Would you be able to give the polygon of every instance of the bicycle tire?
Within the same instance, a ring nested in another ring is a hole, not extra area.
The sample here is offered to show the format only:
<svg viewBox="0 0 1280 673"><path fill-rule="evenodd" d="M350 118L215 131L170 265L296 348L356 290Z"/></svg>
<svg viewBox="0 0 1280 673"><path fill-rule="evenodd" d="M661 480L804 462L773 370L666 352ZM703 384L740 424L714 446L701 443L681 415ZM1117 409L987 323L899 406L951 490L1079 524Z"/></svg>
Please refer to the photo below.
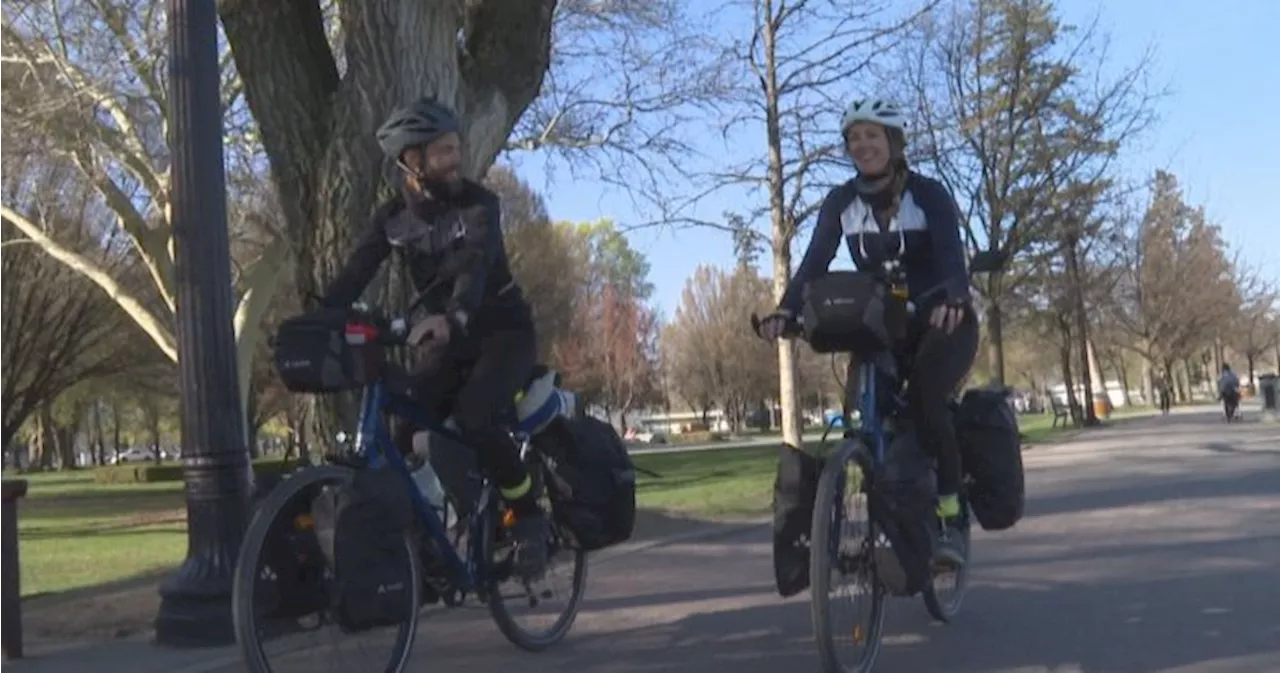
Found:
<svg viewBox="0 0 1280 673"><path fill-rule="evenodd" d="M499 517L499 508L495 502L490 504L484 515L482 530L483 547L481 551L486 577L484 581L491 616L499 630L511 643L524 650L532 652L541 652L561 641L568 634L576 620L585 592L585 586L588 572L587 553L579 548L567 548L563 550L573 554L573 584L568 605L552 627L543 634L531 634L518 625L501 596L500 579L493 572L491 567L497 536ZM551 512L548 506L547 515L550 525L555 526Z"/></svg>
<svg viewBox="0 0 1280 673"><path fill-rule="evenodd" d="M956 574L956 586L953 599L945 602L939 598L932 579L923 591L923 597L927 611L938 622L948 624L959 615L968 589L969 574L972 566L972 524L973 516L966 498L962 502L965 514L965 521L961 533L965 564Z"/></svg>
<svg viewBox="0 0 1280 673"><path fill-rule="evenodd" d="M865 654L856 668L846 668L840 662L834 641L834 631L830 616L831 548L832 521L835 514L841 473L849 462L856 460L864 475L870 476L865 464L857 458L862 444L851 440L843 445L828 457L822 471L816 493L814 514L810 537L811 618L823 670L829 673L869 673L873 668L881 647L884 619L885 591L872 565L870 580L872 601ZM866 533L866 541L873 541L876 534L874 523L869 520Z"/></svg>
<svg viewBox="0 0 1280 673"><path fill-rule="evenodd" d="M260 557L275 519L282 509L305 490L319 484L339 484L350 480L356 471L351 467L324 465L301 469L287 476L269 492L256 510L243 539L234 574L232 615L236 640L243 661L251 673L272 673L256 628L254 594ZM407 623L400 624L393 653L383 673L402 673L408 665L416 635L420 615L416 608ZM405 546L412 571L411 596L416 606L421 606L424 588L420 568L420 561L412 533L405 531Z"/></svg>

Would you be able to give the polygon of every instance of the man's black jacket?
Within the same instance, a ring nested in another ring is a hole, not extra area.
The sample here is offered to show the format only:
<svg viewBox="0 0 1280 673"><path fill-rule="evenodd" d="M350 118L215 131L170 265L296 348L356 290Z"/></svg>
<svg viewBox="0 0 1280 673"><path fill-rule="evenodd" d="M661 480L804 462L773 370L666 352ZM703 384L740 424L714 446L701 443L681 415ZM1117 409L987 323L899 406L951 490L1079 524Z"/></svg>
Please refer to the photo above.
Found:
<svg viewBox="0 0 1280 673"><path fill-rule="evenodd" d="M393 249L400 252L416 290L425 297L422 305L429 313L453 316L459 309L467 313L466 332L475 333L496 329L519 329L532 327L531 311L511 272L502 236L500 200L497 195L475 182L465 181L459 195L446 199L424 199L410 206L402 195L379 207L369 228L363 233L342 272L334 279L325 292L324 303L329 306L349 306L358 299Z"/></svg>

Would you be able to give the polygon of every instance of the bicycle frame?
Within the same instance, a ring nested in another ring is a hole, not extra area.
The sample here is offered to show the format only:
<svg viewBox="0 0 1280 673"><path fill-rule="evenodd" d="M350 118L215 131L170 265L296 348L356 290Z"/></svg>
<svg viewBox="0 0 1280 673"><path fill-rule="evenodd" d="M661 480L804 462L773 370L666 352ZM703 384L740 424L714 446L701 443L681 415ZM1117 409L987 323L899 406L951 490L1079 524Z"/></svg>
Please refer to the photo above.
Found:
<svg viewBox="0 0 1280 673"><path fill-rule="evenodd" d="M394 445L381 418L382 412L390 413L410 421L419 427L440 433L467 446L458 435L447 428L433 416L408 399L388 392L381 382L374 382L365 388L362 398L360 418L355 443L356 452L366 458L369 468L375 469L388 466L400 473L404 478L418 517L425 525L430 539L434 542L460 588L467 592L479 588L481 578L475 543L467 559L461 558L449 536L446 524L428 503L414 481L403 457ZM486 480L476 508L467 521L469 540L479 541L482 535L481 526L493 495L491 486Z"/></svg>
<svg viewBox="0 0 1280 673"><path fill-rule="evenodd" d="M854 372L860 387L858 405L860 424L859 433L871 453L872 466L878 468L884 463L887 450L887 439L883 424L884 416L896 413L901 407L900 401L890 400L896 403L893 410L885 414L879 397L882 373L875 357L869 357L862 360ZM846 418L846 429L851 426L850 419Z"/></svg>

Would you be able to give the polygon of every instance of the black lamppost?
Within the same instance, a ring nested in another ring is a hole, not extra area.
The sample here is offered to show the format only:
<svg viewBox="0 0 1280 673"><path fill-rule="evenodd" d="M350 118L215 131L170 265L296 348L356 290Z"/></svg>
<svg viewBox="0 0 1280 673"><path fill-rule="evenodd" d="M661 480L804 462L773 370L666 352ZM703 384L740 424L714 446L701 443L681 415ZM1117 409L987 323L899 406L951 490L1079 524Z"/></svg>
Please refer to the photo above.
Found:
<svg viewBox="0 0 1280 673"><path fill-rule="evenodd" d="M182 413L181 432L188 515L188 556L180 569L160 586L162 602L155 622L157 641L164 645L195 646L228 644L234 641L231 614L231 592L234 567L250 505L251 476L239 400L234 338L222 136L222 114L215 0L169 0L171 189L177 295L179 374Z"/></svg>

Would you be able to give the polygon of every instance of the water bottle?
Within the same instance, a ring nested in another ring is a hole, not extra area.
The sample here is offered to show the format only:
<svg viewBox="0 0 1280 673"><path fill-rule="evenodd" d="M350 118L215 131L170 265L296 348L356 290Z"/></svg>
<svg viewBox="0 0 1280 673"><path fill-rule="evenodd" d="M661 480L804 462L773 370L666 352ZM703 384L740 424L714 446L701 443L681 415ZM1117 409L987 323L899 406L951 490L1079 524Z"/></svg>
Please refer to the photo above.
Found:
<svg viewBox="0 0 1280 673"><path fill-rule="evenodd" d="M565 390L559 389L556 391L560 398L560 403L558 412L560 416L566 419L574 419L577 412L576 406L577 402L575 393Z"/></svg>
<svg viewBox="0 0 1280 673"><path fill-rule="evenodd" d="M443 486L429 459L429 453L427 449L428 433L420 432L414 434L413 445L415 454L422 459L422 466L412 473L412 477L417 487L428 503L448 526L452 527L455 517L451 509L446 513L445 492Z"/></svg>

